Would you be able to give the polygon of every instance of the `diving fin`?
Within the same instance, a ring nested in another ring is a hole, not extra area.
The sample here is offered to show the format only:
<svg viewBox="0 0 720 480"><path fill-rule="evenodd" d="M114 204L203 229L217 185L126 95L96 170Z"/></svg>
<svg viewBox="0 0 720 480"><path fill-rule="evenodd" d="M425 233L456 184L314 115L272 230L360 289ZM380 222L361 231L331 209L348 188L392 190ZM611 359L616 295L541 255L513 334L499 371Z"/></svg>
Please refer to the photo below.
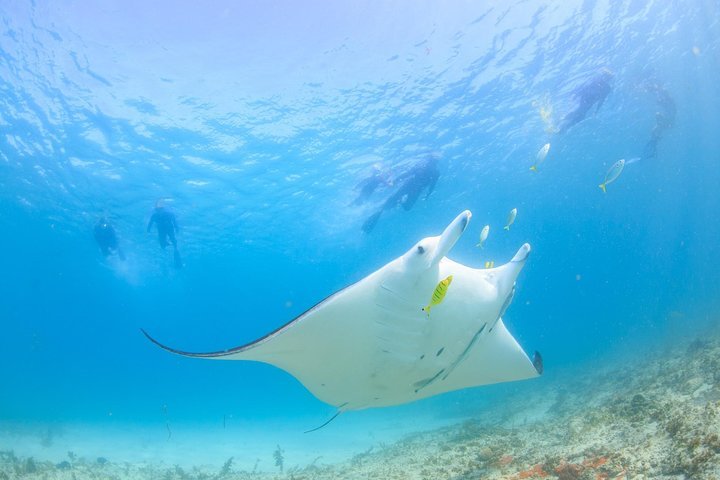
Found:
<svg viewBox="0 0 720 480"><path fill-rule="evenodd" d="M379 219L382 213L382 209L377 212L369 217L363 224L362 229L365 233L369 233L373 230Z"/></svg>

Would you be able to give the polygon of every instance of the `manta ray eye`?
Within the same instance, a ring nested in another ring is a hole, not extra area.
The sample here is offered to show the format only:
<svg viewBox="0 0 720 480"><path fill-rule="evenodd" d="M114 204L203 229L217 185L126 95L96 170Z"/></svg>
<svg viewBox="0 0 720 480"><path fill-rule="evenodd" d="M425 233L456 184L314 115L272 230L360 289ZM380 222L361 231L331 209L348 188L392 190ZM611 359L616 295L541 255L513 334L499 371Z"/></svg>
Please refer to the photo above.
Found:
<svg viewBox="0 0 720 480"><path fill-rule="evenodd" d="M419 254L423 254L425 251L424 247L420 246L418 246L417 249L417 251Z"/></svg>

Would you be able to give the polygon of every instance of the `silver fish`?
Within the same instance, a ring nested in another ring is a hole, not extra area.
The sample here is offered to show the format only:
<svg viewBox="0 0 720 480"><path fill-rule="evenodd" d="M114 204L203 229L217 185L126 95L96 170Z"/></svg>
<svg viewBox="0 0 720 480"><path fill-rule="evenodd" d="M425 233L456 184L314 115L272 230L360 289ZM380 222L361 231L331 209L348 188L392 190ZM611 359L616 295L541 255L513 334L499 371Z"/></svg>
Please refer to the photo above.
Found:
<svg viewBox="0 0 720 480"><path fill-rule="evenodd" d="M550 143L546 143L538 152L536 156L536 161L534 165L529 169L536 172L538 171L538 166L544 162L549 151L550 147Z"/></svg>
<svg viewBox="0 0 720 480"><path fill-rule="evenodd" d="M625 159L620 159L611 166L607 172L603 183L598 186L605 194L607 184L611 183L619 177L622 172L625 165Z"/></svg>
<svg viewBox="0 0 720 480"><path fill-rule="evenodd" d="M517 208L513 208L509 213L507 224L504 228L505 230L509 230L511 225L514 223L517 213Z"/></svg>
<svg viewBox="0 0 720 480"><path fill-rule="evenodd" d="M479 243L475 246L477 246L483 249L484 243L488 237L489 233L490 227L489 225L485 225L481 231L479 239Z"/></svg>

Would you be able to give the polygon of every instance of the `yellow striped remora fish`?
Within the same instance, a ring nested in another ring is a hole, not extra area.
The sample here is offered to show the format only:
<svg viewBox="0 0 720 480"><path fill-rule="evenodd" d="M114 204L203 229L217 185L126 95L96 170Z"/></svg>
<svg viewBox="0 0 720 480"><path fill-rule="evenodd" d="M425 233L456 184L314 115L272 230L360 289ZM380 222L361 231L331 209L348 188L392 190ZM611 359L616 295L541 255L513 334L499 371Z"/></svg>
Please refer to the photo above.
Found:
<svg viewBox="0 0 720 480"><path fill-rule="evenodd" d="M448 288L452 281L453 277L454 276L450 275L448 277L438 283L433 293L430 301L428 305L421 309L429 315L431 308L440 304L444 299Z"/></svg>

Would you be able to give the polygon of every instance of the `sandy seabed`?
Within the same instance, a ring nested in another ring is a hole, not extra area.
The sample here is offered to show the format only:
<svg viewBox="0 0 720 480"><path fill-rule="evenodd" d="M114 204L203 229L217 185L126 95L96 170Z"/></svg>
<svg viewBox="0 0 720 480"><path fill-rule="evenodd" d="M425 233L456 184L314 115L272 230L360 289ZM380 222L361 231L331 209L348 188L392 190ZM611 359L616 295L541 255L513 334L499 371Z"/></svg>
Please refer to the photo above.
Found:
<svg viewBox="0 0 720 480"><path fill-rule="evenodd" d="M171 465L144 460L138 463L108 461L104 458L78 458L71 454L60 463L38 460L9 451L0 452L0 479L74 480L93 479L169 480L300 479L538 479L720 479L720 338L707 336L655 351L653 355L630 364L608 367L583 376L572 375L509 399L487 415L442 428L411 434L393 443L375 445L343 461L325 464L322 457L301 466L286 465L282 449L278 449L265 463L264 471L240 468L231 458L224 465L195 467Z"/></svg>

